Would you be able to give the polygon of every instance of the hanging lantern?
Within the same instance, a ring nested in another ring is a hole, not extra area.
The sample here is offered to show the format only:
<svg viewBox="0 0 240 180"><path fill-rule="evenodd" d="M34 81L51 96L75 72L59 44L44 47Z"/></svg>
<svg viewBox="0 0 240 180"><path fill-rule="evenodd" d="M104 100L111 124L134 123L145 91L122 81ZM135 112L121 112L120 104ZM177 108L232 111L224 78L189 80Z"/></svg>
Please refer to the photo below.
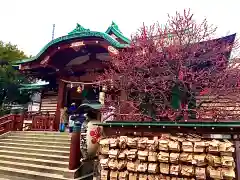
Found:
<svg viewBox="0 0 240 180"><path fill-rule="evenodd" d="M82 87L80 86L77 87L77 92L80 93L82 92Z"/></svg>
<svg viewBox="0 0 240 180"><path fill-rule="evenodd" d="M107 90L107 86L103 86L102 88L102 92L106 92Z"/></svg>

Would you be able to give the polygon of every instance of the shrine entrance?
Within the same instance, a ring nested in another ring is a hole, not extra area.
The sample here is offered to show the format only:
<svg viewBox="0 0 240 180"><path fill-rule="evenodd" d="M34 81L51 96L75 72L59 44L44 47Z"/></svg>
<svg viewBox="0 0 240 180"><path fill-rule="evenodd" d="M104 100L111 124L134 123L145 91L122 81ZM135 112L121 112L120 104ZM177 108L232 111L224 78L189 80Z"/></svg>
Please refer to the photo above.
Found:
<svg viewBox="0 0 240 180"><path fill-rule="evenodd" d="M100 87L94 87L91 85L85 85L81 84L77 85L78 84L71 84L69 82L66 86L65 96L64 105L65 107L69 107L72 103L75 103L77 107L84 103L94 103L99 101L99 99Z"/></svg>

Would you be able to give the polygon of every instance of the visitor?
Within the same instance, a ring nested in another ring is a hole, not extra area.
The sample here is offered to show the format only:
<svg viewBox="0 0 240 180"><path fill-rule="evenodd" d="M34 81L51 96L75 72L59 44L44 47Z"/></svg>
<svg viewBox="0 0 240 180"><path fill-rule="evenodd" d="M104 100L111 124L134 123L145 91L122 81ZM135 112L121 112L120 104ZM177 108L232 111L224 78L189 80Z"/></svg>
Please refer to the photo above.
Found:
<svg viewBox="0 0 240 180"><path fill-rule="evenodd" d="M65 132L65 128L66 129L68 123L66 122L68 121L67 108L65 107L60 110L61 111L60 114L61 114L60 117L60 132Z"/></svg>
<svg viewBox="0 0 240 180"><path fill-rule="evenodd" d="M73 103L75 102L71 103L70 108L69 106L68 111L69 115L75 114L77 109L77 107L75 103Z"/></svg>
<svg viewBox="0 0 240 180"><path fill-rule="evenodd" d="M77 115L73 114L69 116L69 125L68 123L69 129L69 133L72 133L73 131L73 130L75 123L76 116Z"/></svg>
<svg viewBox="0 0 240 180"><path fill-rule="evenodd" d="M75 103L73 102L69 108L68 110L69 116L69 120L68 125L69 129L69 133L72 133L73 132L73 128L75 124L75 122L74 122L76 118L76 113L77 107Z"/></svg>

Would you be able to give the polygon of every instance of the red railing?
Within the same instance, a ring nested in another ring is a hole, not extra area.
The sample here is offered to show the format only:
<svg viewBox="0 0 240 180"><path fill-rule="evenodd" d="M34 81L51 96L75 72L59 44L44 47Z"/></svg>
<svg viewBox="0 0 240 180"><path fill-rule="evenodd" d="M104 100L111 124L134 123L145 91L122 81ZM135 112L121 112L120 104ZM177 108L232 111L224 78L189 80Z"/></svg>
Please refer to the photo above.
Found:
<svg viewBox="0 0 240 180"><path fill-rule="evenodd" d="M0 117L0 135L10 131L22 131L23 120L23 116L21 115L8 114L10 115L6 115L2 117Z"/></svg>
<svg viewBox="0 0 240 180"><path fill-rule="evenodd" d="M47 114L37 113L26 113L24 116L24 120L30 121L31 123L30 128L29 126L28 130L35 131L52 131L54 130L53 126L55 118L55 116Z"/></svg>
<svg viewBox="0 0 240 180"><path fill-rule="evenodd" d="M38 116L34 116L32 124L32 129L30 130L37 131L53 131L53 124L55 117L53 116L48 116L40 115L36 115Z"/></svg>

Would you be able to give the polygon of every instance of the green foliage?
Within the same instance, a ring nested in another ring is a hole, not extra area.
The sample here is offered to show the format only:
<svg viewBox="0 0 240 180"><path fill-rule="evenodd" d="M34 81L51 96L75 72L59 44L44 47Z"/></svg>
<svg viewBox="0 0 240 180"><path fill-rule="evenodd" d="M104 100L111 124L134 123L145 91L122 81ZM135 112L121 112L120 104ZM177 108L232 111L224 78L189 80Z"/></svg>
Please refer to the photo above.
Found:
<svg viewBox="0 0 240 180"><path fill-rule="evenodd" d="M17 89L19 88L21 83L23 83L27 81L19 72L12 67L12 64L17 60L27 58L23 51L19 50L17 46L10 43L4 43L0 40L0 106L2 106L4 102L5 103L10 103L14 102L23 103L28 100L28 95L26 94L21 94L19 90Z"/></svg>
<svg viewBox="0 0 240 180"><path fill-rule="evenodd" d="M9 62L10 63L20 59L24 59L28 57L24 54L24 52L20 50L19 50L17 46L15 45L10 44L12 43L5 43L1 41L0 42L0 60L4 60Z"/></svg>

